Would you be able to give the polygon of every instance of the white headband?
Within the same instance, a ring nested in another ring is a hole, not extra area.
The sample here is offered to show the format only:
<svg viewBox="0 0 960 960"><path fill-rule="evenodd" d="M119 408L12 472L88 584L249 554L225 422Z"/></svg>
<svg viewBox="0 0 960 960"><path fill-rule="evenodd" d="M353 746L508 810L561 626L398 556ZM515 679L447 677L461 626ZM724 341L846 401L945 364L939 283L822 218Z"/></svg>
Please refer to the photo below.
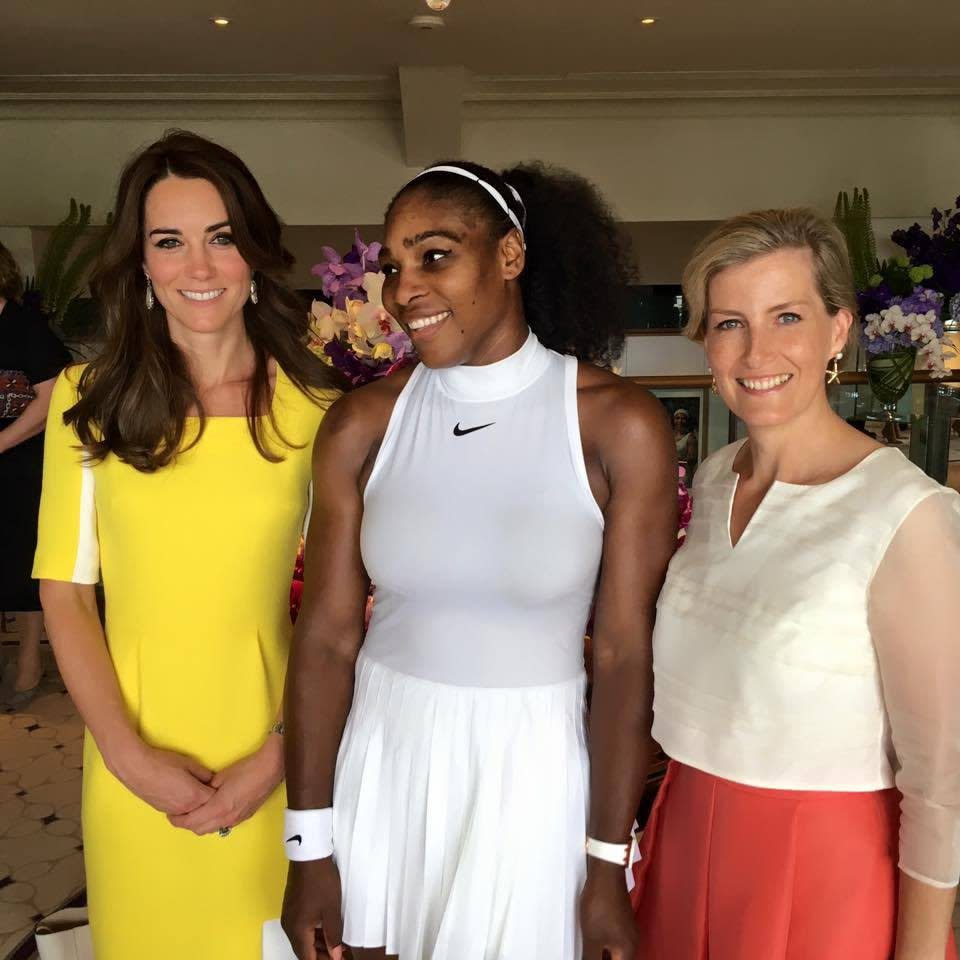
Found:
<svg viewBox="0 0 960 960"><path fill-rule="evenodd" d="M504 196L493 186L475 174L461 167L449 165L438 165L426 169L414 177L410 182L428 174L437 172L448 173L464 177L475 182L487 192L507 215L524 240L524 249L526 249L524 226L516 214L509 206ZM517 190L509 184L505 184L523 211L524 223L526 218L525 206Z"/></svg>

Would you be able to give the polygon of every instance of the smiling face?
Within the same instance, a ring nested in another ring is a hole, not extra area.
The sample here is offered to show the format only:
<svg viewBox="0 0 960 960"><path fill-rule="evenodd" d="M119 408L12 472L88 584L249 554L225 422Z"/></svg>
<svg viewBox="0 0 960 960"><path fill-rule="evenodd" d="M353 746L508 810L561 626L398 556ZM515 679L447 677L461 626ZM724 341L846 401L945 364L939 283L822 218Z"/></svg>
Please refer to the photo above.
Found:
<svg viewBox="0 0 960 960"><path fill-rule="evenodd" d="M710 280L704 344L720 395L731 410L750 428L780 426L817 409L828 410L824 374L830 359L843 349L853 316L842 308L833 317L828 313L817 287L811 250L790 248L752 258L744 263L721 270Z"/></svg>
<svg viewBox="0 0 960 960"><path fill-rule="evenodd" d="M144 205L143 229L144 237L143 267L152 284L157 301L165 310L172 337L176 343L192 335L217 334L243 323L243 307L250 293L251 271L234 244L226 208L217 188L210 181L170 176L157 182L147 194Z"/></svg>
<svg viewBox="0 0 960 960"><path fill-rule="evenodd" d="M385 274L383 304L409 334L422 361L431 368L490 362L517 349L516 338L527 334L516 280L523 268L523 246L515 230L496 240L483 217L465 213L454 200L432 199L423 191L413 190L393 205L385 229L385 242L380 261Z"/></svg>

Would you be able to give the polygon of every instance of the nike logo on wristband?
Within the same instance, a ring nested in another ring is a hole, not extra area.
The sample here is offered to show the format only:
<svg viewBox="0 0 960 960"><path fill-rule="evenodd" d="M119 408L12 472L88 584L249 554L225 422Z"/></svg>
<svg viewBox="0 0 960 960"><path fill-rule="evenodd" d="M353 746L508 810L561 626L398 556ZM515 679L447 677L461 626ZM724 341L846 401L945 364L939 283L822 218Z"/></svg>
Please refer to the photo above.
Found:
<svg viewBox="0 0 960 960"><path fill-rule="evenodd" d="M302 845L302 838L300 834L296 834L286 840L285 842L288 843L296 841L298 845Z"/></svg>
<svg viewBox="0 0 960 960"><path fill-rule="evenodd" d="M461 428L459 422L454 426L453 432L454 436L460 437L486 428L495 424L495 422L493 422L469 428Z"/></svg>

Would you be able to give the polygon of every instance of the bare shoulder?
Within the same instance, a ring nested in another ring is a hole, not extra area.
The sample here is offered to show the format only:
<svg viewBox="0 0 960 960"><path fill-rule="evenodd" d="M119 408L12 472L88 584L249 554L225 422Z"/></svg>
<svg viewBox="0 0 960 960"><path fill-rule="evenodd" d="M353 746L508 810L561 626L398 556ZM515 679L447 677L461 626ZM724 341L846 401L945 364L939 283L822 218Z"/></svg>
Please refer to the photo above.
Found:
<svg viewBox="0 0 960 960"><path fill-rule="evenodd" d="M672 444L672 432L665 407L648 391L634 382L591 364L580 362L578 370L577 393L582 422L597 439L609 438L620 443L638 440L648 442L652 439L666 438Z"/></svg>
<svg viewBox="0 0 960 960"><path fill-rule="evenodd" d="M333 453L361 463L366 460L371 450L379 447L397 399L413 373L413 368L408 368L344 394L333 403L325 415L317 435L314 451L315 458Z"/></svg>

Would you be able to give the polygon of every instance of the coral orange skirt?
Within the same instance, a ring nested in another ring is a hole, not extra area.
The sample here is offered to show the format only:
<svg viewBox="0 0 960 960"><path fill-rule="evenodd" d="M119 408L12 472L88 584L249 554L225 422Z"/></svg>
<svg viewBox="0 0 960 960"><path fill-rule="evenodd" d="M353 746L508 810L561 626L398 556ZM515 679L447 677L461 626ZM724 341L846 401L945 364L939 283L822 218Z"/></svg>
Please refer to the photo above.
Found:
<svg viewBox="0 0 960 960"><path fill-rule="evenodd" d="M721 779L672 760L641 842L642 859L635 867L636 884L632 896L641 938L637 960L889 960L894 951L897 904L899 795L895 790L862 793L789 791L756 788ZM957 952L951 935L945 958L956 960Z"/></svg>

